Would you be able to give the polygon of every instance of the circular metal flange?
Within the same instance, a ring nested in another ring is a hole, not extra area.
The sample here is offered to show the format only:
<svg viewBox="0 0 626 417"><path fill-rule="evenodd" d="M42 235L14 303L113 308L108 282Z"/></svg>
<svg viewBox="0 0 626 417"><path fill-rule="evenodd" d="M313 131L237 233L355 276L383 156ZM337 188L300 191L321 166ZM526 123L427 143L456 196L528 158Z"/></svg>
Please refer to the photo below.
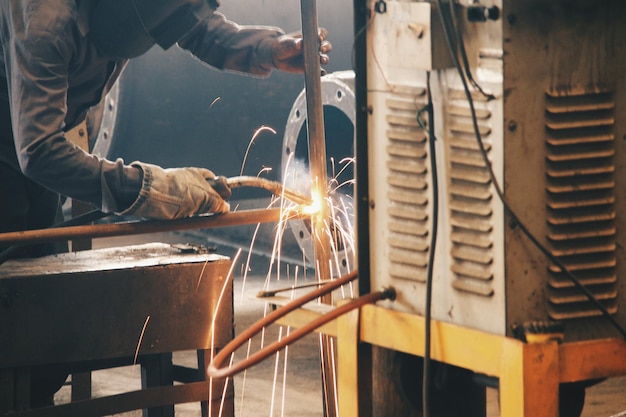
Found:
<svg viewBox="0 0 626 417"><path fill-rule="evenodd" d="M120 83L115 83L104 99L95 107L88 112L87 121L91 152L96 155L107 158L112 148L113 136L117 122L118 104L118 100L120 93Z"/></svg>
<svg viewBox="0 0 626 417"><path fill-rule="evenodd" d="M322 76L322 101L324 112L324 128L326 145L328 177L329 181L328 193L331 200L332 222L329 226L333 249L331 264L333 275L342 275L354 269L354 235L353 231L354 213L353 203L354 173L355 105L354 76L353 71L341 71ZM311 180L308 165L308 158L306 92L303 90L296 99L290 111L283 140L281 164L282 181L284 186L309 196ZM289 222L292 231L307 260L311 262L315 259L311 232L310 221L297 219Z"/></svg>

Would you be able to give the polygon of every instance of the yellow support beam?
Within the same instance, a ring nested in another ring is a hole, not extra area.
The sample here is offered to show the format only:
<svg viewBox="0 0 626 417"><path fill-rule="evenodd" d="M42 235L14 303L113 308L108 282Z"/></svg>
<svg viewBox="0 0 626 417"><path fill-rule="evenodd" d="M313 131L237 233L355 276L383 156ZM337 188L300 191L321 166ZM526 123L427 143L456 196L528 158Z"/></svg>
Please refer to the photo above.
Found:
<svg viewBox="0 0 626 417"><path fill-rule="evenodd" d="M558 417L559 373L558 346L556 342L529 344L521 344L515 339L502 338L503 344L502 354L500 358L495 357L491 359L500 361L499 386L501 415L513 417Z"/></svg>
<svg viewBox="0 0 626 417"><path fill-rule="evenodd" d="M343 336L337 339L337 352L338 356L337 367L338 404L339 416L346 417L359 415L358 409L359 391L358 374L358 349L359 339L357 330L359 325L359 310L354 310L337 319L337 332Z"/></svg>
<svg viewBox="0 0 626 417"><path fill-rule="evenodd" d="M538 343L525 343L517 339L492 334L439 321L431 321L431 359L498 378L501 415L509 417L559 417L559 383L565 383L626 375L626 341L622 339L606 339L561 343L554 341ZM359 374L359 352L364 343L418 356L424 356L424 341L425 321L422 316L395 311L370 304L346 314L316 331L337 336L338 400L340 417L354 417L367 416L367 410L359 410L364 406L363 395L359 393L359 381L367 376ZM302 309L291 313L281 320L281 324L299 327L325 312L324 310L306 310Z"/></svg>
<svg viewBox="0 0 626 417"><path fill-rule="evenodd" d="M431 355L432 359L479 372L487 375L496 376L500 371L500 364L492 359L502 357L502 337L442 322L433 321L431 325ZM360 326L361 341L382 347L419 356L424 356L424 345L425 323L424 317L382 308L371 305L362 307ZM481 343L473 343L479 339ZM521 345L522 341L515 341Z"/></svg>
<svg viewBox="0 0 626 417"><path fill-rule="evenodd" d="M626 342L622 339L599 339L595 340L573 343L565 343L560 346L560 382L571 382L575 381L619 376L626 375Z"/></svg>
<svg viewBox="0 0 626 417"><path fill-rule="evenodd" d="M499 378L501 415L509 417L559 417L558 395L560 383L615 376L626 375L626 341L619 339L609 339L579 342L559 343L552 341L541 343L525 343L516 339L491 334L443 322L432 321L431 354L432 359ZM362 342L419 356L424 356L424 338L425 320L421 316L395 311L372 305L366 305L360 311L360 317L355 314L339 319L337 328L339 379L339 407L342 417L360 417L358 391L358 345Z"/></svg>

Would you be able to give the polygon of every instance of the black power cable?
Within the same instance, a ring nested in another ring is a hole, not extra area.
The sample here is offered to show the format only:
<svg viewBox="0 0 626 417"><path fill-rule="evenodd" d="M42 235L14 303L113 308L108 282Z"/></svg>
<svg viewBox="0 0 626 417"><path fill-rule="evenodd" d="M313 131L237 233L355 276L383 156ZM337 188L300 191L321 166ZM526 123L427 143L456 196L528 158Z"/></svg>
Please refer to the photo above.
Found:
<svg viewBox="0 0 626 417"><path fill-rule="evenodd" d="M534 245L538 249L565 274L565 275L589 300L602 314L619 332L626 339L626 331L615 319L595 296L580 282L576 276L533 235L508 204L506 200L503 192L496 178L479 130L475 107L468 85L465 75L459 61L453 41L452 35L457 30L450 27L450 23L446 20L441 12L443 9L443 0L436 0L440 13L440 18L444 31L444 36L456 69L461 79L466 97L471 111L474 133L477 140L482 158L488 170L489 175L495 190L502 203L505 210L520 229ZM462 38L458 41L462 42Z"/></svg>
<svg viewBox="0 0 626 417"><path fill-rule="evenodd" d="M460 30L456 22L455 2L451 0L449 4L450 6L450 15L451 25L454 30L456 39L457 40L456 47L461 58L463 63L463 67L467 78L470 82L474 88L475 88L484 96L489 100L496 98L493 94L486 93L478 83L473 78L462 35ZM443 19L445 17L443 13L441 13Z"/></svg>
<svg viewBox="0 0 626 417"><path fill-rule="evenodd" d="M432 95L430 85L430 70L427 73L427 106L418 112L417 116L417 120L421 127L428 133L429 151L429 156L431 167L431 175L433 195L432 212L432 227L426 284L425 317L425 335L424 339L425 347L422 381L422 409L424 417L428 417L430 414L431 360L431 337L432 289L434 268L435 250L437 240L439 205L438 178L435 143L436 139L434 132L434 117ZM421 116L422 111L428 111L428 126L424 126Z"/></svg>

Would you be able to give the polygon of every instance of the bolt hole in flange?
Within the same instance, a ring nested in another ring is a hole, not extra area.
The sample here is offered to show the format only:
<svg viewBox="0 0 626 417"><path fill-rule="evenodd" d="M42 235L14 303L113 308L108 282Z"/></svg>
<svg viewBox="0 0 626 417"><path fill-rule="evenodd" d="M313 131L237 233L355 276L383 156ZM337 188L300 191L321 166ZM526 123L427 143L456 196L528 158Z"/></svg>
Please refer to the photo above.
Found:
<svg viewBox="0 0 626 417"><path fill-rule="evenodd" d="M355 110L354 73L350 71L338 71L322 77L322 99L324 118L324 129L327 159L328 190L331 201L332 221L330 227L330 234L334 251L331 261L334 275L341 275L353 269L354 246L353 242L354 236L353 230L354 214L353 198L354 192L354 162ZM306 194L310 193L311 180L309 170L308 142L306 121L306 94L303 90L296 99L290 112L285 130L281 167L282 180L285 186ZM300 247L309 263L313 261L314 255L310 221L304 220L291 220L289 224Z"/></svg>

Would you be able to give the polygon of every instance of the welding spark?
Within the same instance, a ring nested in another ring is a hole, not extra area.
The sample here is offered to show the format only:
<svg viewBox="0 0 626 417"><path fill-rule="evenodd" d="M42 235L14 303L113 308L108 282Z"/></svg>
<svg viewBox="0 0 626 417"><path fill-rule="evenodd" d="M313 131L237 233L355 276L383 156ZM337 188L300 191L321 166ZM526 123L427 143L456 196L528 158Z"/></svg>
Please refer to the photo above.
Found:
<svg viewBox="0 0 626 417"><path fill-rule="evenodd" d="M316 184L312 181L305 163L298 161L290 166L294 161L290 159L285 170L287 176L283 180L286 190L295 190L305 195L311 195L311 203L306 205L298 205L281 195L276 195L271 201L267 208L279 206L281 213L280 219L275 226L274 235L268 268L263 288L267 290L272 282L281 281L281 266L284 261L282 251L284 233L289 228L290 222L294 216L313 216L328 215L329 219L321 219L323 226L323 237L311 232L311 239L320 239L330 237L331 245L328 261L331 277L318 277L320 268L315 268L316 272L314 279L325 279L333 277L343 269L351 269L351 257L354 252L352 191L342 194L342 189L354 186L354 180L338 179L354 161L354 158L345 158L335 165L335 160L332 161L332 175L327 184ZM271 393L270 415L274 415L275 408L282 407L282 416L285 412L285 398L286 394L288 350L286 348L284 357L275 356L274 381ZM302 259L295 261L295 276L291 276L289 264L287 266L287 281L298 280L300 262L303 267L300 278L306 281L307 255L305 248L301 247ZM251 257L259 232L260 223L254 231L248 252L248 258L241 272L243 273L242 302L247 274L250 270ZM275 397L281 395L276 385L279 381L279 360L283 362L282 377L283 382L282 401ZM241 412L243 412L247 371L244 371L241 387ZM262 126L255 134L247 148L245 158L247 158L252 144L263 130L268 130L276 134L272 129ZM335 358L332 353L328 358L332 375L330 384L337 384L334 374ZM350 298L354 297L352 285L347 292L342 286L340 298ZM260 333L260 344L262 349L269 335L264 328ZM247 349L241 353L249 358L253 341L249 339ZM263 315L269 314L271 307L270 303L265 303ZM333 398L327 406L337 408L337 399ZM284 337L285 330L280 327L278 338ZM286 334L289 335L290 328L286 327ZM264 168L261 172L269 171L269 168ZM322 195L329 195L324 201ZM246 163L244 158L242 170ZM331 345L331 350L335 348Z"/></svg>
<svg viewBox="0 0 626 417"><path fill-rule="evenodd" d="M245 285L248 273L251 270L250 265L253 252L253 248L256 241L261 224L260 223L256 225L255 230L252 237L245 266L244 273L242 280L241 302L243 303L243 299L245 291Z"/></svg>
<svg viewBox="0 0 626 417"><path fill-rule="evenodd" d="M245 396L245 383L247 375L247 369L246 369L243 374L243 380L241 386L241 400L240 413L238 414L242 415L243 413L243 408L244 402L243 400ZM246 358L249 358L250 356L252 341L253 340L249 338L247 347Z"/></svg>
<svg viewBox="0 0 626 417"><path fill-rule="evenodd" d="M211 103L208 108L210 110L215 104L221 100L221 97L216 97Z"/></svg>
<svg viewBox="0 0 626 417"><path fill-rule="evenodd" d="M211 361L213 358L213 353L215 350L215 321L219 315L219 311L224 295L226 291L229 280L232 279L233 271L241 253L241 249L239 249L234 257L230 268L226 277L215 307L215 311L213 313L211 325L211 345L212 349L211 356Z"/></svg>
<svg viewBox="0 0 626 417"><path fill-rule="evenodd" d="M220 406L218 414L218 417L222 417L224 412L225 402L225 401L227 397L228 386L230 378L231 377L227 377L224 382L224 384L221 398L220 402ZM232 366L234 359L234 353L230 356L229 366ZM207 407L209 408L209 417L211 412L211 407ZM209 394L210 398L211 394Z"/></svg>
<svg viewBox="0 0 626 417"><path fill-rule="evenodd" d="M244 168L246 163L249 152L252 145L258 136L264 131L269 131L275 135L278 133L272 128L264 125L255 131L247 147L242 163L241 172L240 170L240 175L243 175Z"/></svg>
<svg viewBox="0 0 626 417"><path fill-rule="evenodd" d="M284 352L283 375L283 387L282 394L281 413L281 417L284 417L285 409L286 390L287 382L287 372L288 362L289 346L286 346ZM290 333L290 328L288 325L287 330L287 338Z"/></svg>
<svg viewBox="0 0 626 417"><path fill-rule="evenodd" d="M216 349L215 342L215 338L216 320L219 315L220 307L227 288L229 280L232 279L234 269L240 254L241 254L241 249L239 249L233 259L233 261L226 277L220 293L212 316L211 327L211 354L210 359L213 361ZM208 401L211 405L213 390L213 379L210 377L209 384L209 399ZM221 416L223 409L225 395L225 391L222 397L222 402L220 405L219 416ZM228 383L228 377L225 382L224 391ZM209 407L209 417L211 417L211 413L212 407ZM233 358L231 355L231 365Z"/></svg>
<svg viewBox="0 0 626 417"><path fill-rule="evenodd" d="M140 334L139 340L137 345L133 363L133 365L135 365L137 360L138 355L147 326L150 319L150 316L148 315L144 323L142 330Z"/></svg>
<svg viewBox="0 0 626 417"><path fill-rule="evenodd" d="M208 265L209 260L208 258L205 262L201 271L197 282L196 291L197 292L200 286L203 275L207 265Z"/></svg>
<svg viewBox="0 0 626 417"><path fill-rule="evenodd" d="M338 182L336 187L331 189L329 193L331 196L339 190L345 187L350 185L354 185L356 183L354 179L349 179L339 184Z"/></svg>
<svg viewBox="0 0 626 417"><path fill-rule="evenodd" d="M274 406L276 394L277 381L279 368L280 352L281 351L277 351L276 354L275 359L274 374L272 388L270 407L270 411L269 415L272 416L274 415ZM282 340L283 327L280 325L278 337L278 341Z"/></svg>
<svg viewBox="0 0 626 417"><path fill-rule="evenodd" d="M259 177L264 173L268 173L272 171L272 168L270 167L264 167L257 173L257 177Z"/></svg>

